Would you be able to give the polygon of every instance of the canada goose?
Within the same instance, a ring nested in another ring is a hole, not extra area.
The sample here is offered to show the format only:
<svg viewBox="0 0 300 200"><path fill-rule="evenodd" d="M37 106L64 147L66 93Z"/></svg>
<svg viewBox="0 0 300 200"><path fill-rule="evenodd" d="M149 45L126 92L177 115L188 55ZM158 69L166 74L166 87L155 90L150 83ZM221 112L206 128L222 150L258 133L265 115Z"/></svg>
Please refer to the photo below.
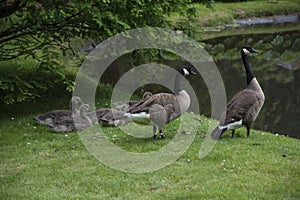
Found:
<svg viewBox="0 0 300 200"><path fill-rule="evenodd" d="M193 71L192 71L190 67L184 66L179 69L177 74L175 78L174 88L175 94L165 93L161 93L155 94L142 101L134 106L130 107L129 112L124 115L130 118L135 122L140 124L144 124L153 125L153 130L154 134L153 139L156 140L157 136L156 129L158 128L162 139L166 138L165 137L162 132L162 128L166 125L165 124L179 117L189 108L190 102L190 98L187 92L182 88L182 84L183 76L192 75L197 74Z"/></svg>
<svg viewBox="0 0 300 200"><path fill-rule="evenodd" d="M86 115L90 112L88 104L82 104L80 108L79 115L64 116L54 123L47 126L53 131L56 132L65 132L78 131L83 129L92 125L92 123L91 119Z"/></svg>
<svg viewBox="0 0 300 200"><path fill-rule="evenodd" d="M83 104L82 100L78 97L77 96L73 96L70 101L70 104L71 110L56 110L45 113L37 116L32 119L38 123L44 125L50 125L61 119L59 118L68 117L72 117L72 115L79 115L79 111L77 108L77 106L81 106Z"/></svg>
<svg viewBox="0 0 300 200"><path fill-rule="evenodd" d="M224 132L228 130L232 130L232 138L234 135L235 129L241 127L243 124L247 129L247 138L250 134L250 129L252 124L255 120L259 113L265 101L265 97L263 91L254 75L248 62L248 55L252 53L257 53L258 51L249 46L247 46L242 48L241 52L241 56L244 64L246 73L247 87L243 90L236 94L227 105L225 110L222 114L220 118L219 124L213 131L211 135L213 139L218 139Z"/></svg>

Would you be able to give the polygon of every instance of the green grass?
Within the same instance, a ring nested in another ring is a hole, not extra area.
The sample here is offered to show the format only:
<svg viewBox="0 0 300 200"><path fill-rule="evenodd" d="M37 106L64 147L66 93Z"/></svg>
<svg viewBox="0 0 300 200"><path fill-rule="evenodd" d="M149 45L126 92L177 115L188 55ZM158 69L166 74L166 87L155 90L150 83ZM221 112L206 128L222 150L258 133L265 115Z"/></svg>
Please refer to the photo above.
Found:
<svg viewBox="0 0 300 200"><path fill-rule="evenodd" d="M188 20L187 17L176 13L168 17L175 29L181 29L192 37L198 41L205 41L205 40L217 37L237 35L244 34L277 32L284 31L299 30L299 23L287 24L288 23L280 24L273 24L250 26L238 26L235 20L247 18L262 18L272 16L298 14L300 11L300 0L278 0L277 3L271 3L266 0L259 0L257 1L252 1L232 3L226 3L218 2L214 3L213 9L208 8L203 4L195 3L190 6L195 14L192 20Z"/></svg>
<svg viewBox="0 0 300 200"><path fill-rule="evenodd" d="M193 38L196 40L205 42L205 40L211 39L219 37L230 36L240 35L255 34L266 34L283 32L300 30L300 24L298 23L292 23L288 24L285 23L281 24L277 24L275 25L273 24L249 26L245 26L221 28L207 28L206 31L193 34Z"/></svg>
<svg viewBox="0 0 300 200"><path fill-rule="evenodd" d="M252 130L250 137L245 139L245 129L238 129L236 138L231 138L229 133L225 134L206 157L201 160L198 156L199 150L203 142L210 120L201 115L202 123L189 119L195 115L188 113L184 115L182 119L188 119L189 126L197 126L198 130L192 143L186 152L170 165L154 172L136 174L117 171L101 163L90 154L82 143L78 133L57 134L51 132L45 127L35 124L31 118L35 115L48 109L68 106L68 96L62 96L49 99L48 106L41 106L46 102L27 103L17 106L19 113L12 107L6 109L0 120L0 182L1 188L0 193L1 199L299 199L300 193L299 185L300 181L299 157L300 145L299 140L255 130ZM159 140L155 143L152 142L151 133L149 138L136 138L125 134L118 128L107 127L103 129L108 139L116 145L128 151L135 152L148 152L157 150L168 144L176 134L180 120L179 119L167 125L165 132L167 136L165 141ZM180 137L192 137L190 134Z"/></svg>
<svg viewBox="0 0 300 200"><path fill-rule="evenodd" d="M277 15L286 15L291 13L296 14L300 12L300 8L299 6L300 0L278 0L277 3L270 3L265 0L256 0L258 1L253 1L234 3L226 3L218 2L214 4L214 9L210 9L205 7L205 5L201 4L194 4L196 11L196 16L198 20L198 25L203 26L207 26L218 25L224 23L234 23L235 19L247 18L258 17L263 17Z"/></svg>
<svg viewBox="0 0 300 200"><path fill-rule="evenodd" d="M271 3L266 0L259 0L255 1L251 1L234 3L224 3L216 1L213 5L213 9L208 8L203 4L195 3L191 5L191 6L195 12L195 17L191 20L186 21L186 17L176 13L167 18L174 24L175 29L182 29L187 32L192 34L192 36L198 40L203 40L214 37L236 34L245 33L244 27L238 28L240 29L232 28L226 29L228 25L230 26L235 25L236 20L240 19L249 18L255 18L272 16L279 15L283 15L298 14L300 11L300 0L278 0L277 3ZM300 28L296 23L290 26L277 24L276 26L271 26L271 31L296 30ZM245 29L249 33L253 33L257 29L257 25L253 29L249 28ZM258 34L262 31L259 27ZM263 28L265 32L268 29Z"/></svg>

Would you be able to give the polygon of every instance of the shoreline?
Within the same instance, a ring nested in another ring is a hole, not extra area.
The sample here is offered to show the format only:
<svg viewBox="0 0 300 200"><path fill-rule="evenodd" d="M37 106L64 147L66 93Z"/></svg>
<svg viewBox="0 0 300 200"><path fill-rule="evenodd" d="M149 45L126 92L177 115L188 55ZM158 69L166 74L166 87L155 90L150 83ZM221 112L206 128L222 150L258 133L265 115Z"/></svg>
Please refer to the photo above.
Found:
<svg viewBox="0 0 300 200"><path fill-rule="evenodd" d="M236 20L236 24L239 25L243 26L244 25L251 25L266 24L270 24L285 23L300 22L300 14L294 14L292 15L277 15L266 17L258 17L252 18L240 19Z"/></svg>

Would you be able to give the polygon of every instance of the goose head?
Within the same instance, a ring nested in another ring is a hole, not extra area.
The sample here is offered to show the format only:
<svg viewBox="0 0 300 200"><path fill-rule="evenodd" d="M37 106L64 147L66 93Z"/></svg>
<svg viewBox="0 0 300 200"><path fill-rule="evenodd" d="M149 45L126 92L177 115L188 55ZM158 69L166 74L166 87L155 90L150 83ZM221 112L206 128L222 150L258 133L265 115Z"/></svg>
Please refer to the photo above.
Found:
<svg viewBox="0 0 300 200"><path fill-rule="evenodd" d="M143 100L147 100L149 98L153 95L151 92L145 92L142 97Z"/></svg>
<svg viewBox="0 0 300 200"><path fill-rule="evenodd" d="M81 117L85 116L90 112L89 107L89 105L87 104L82 104L80 107L80 113Z"/></svg>
<svg viewBox="0 0 300 200"><path fill-rule="evenodd" d="M258 51L252 47L250 46L245 46L244 48L243 46L241 53L245 55L249 55L253 53L258 53Z"/></svg>
<svg viewBox="0 0 300 200"><path fill-rule="evenodd" d="M85 103L80 99L81 98L77 96L73 96L70 101L70 105L71 109L74 114L79 114L79 110L76 108L79 107L83 104Z"/></svg>
<svg viewBox="0 0 300 200"><path fill-rule="evenodd" d="M75 96L74 95L71 99L71 102L78 104L83 104L83 101L79 98L81 97Z"/></svg>
<svg viewBox="0 0 300 200"><path fill-rule="evenodd" d="M195 75L197 73L193 71L190 67L186 66L183 66L177 71L184 76L193 75Z"/></svg>

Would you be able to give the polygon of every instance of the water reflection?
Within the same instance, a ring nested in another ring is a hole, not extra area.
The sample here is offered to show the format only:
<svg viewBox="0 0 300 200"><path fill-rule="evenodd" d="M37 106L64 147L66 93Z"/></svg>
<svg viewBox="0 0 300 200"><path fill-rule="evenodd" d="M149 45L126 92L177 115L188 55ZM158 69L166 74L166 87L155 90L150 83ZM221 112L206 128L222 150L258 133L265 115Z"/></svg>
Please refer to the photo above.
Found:
<svg viewBox="0 0 300 200"><path fill-rule="evenodd" d="M250 45L261 52L250 58L251 66L264 91L266 98L265 103L253 127L258 129L291 136L292 137L300 138L300 127L298 124L300 120L300 40L299 36L300 30L287 32L264 34L249 34L221 37L205 41L207 51L212 56L222 75L226 89L227 97L229 101L235 94L246 87L246 78L243 64L241 59L240 52L241 48L245 45ZM124 72L131 69L133 66L137 66L141 63L131 63L137 59L131 54L126 54L112 63L112 65L102 77L101 82L108 82L113 84L117 82ZM200 113L210 117L211 107L211 101L209 93L205 84L202 78L198 76L196 77L190 77L189 79L198 98ZM139 97L146 91L151 91L152 93L163 92L170 92L165 90L165 88L154 85L145 85L135 92ZM161 62L166 65L176 67L189 64L185 60L166 58L164 56L162 60L153 60L156 62ZM158 73L149 71L149 76L158 76ZM194 106L199 106L191 104L191 110L194 110ZM145 63L150 62L146 59Z"/></svg>
<svg viewBox="0 0 300 200"><path fill-rule="evenodd" d="M300 120L300 69L300 40L299 36L300 31L294 31L282 33L247 35L217 38L206 41L206 49L213 57L223 77L226 88L228 100L237 92L246 87L246 81L244 69L239 52L242 47L246 44L252 46L261 52L254 57L249 59L255 75L259 81L264 91L266 98L264 106L254 125L255 128L281 134L288 135L292 137L300 138L300 127L298 124ZM209 114L209 109L204 109L202 113Z"/></svg>

